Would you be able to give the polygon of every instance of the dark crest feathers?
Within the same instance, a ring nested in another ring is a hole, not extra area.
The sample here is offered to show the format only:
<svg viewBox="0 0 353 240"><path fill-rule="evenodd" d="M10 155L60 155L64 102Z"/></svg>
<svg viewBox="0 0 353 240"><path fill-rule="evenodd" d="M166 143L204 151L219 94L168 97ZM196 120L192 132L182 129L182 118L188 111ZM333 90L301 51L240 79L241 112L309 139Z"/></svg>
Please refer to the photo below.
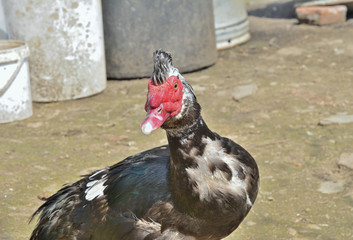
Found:
<svg viewBox="0 0 353 240"><path fill-rule="evenodd" d="M166 52L161 49L158 50L156 50L153 54L154 68L153 72L152 79L155 85L159 85L164 83L169 76L170 69L173 68L172 61L172 55Z"/></svg>

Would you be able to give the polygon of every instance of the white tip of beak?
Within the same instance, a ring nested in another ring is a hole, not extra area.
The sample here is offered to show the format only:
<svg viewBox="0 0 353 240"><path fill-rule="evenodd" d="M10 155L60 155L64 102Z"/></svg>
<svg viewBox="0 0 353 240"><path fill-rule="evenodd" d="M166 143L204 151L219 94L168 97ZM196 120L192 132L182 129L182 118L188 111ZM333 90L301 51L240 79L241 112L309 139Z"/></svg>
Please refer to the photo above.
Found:
<svg viewBox="0 0 353 240"><path fill-rule="evenodd" d="M148 122L144 124L141 128L141 129L143 133L143 134L147 135L151 133L153 130L153 128L151 124L149 123L151 122Z"/></svg>

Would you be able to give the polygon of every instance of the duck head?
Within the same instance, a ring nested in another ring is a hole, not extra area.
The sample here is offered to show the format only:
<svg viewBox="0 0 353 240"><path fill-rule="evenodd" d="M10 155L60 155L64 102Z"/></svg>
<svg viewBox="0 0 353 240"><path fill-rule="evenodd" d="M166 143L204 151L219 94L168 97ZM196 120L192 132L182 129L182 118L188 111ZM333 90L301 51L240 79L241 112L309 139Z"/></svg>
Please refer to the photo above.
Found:
<svg viewBox="0 0 353 240"><path fill-rule="evenodd" d="M147 114L145 119L141 125L141 129L144 134L149 134L153 131L161 127L168 128L168 124L183 117L189 105L187 103L196 99L193 91L190 85L188 85L183 76L179 72L179 70L172 65L172 58L170 54L165 52L162 50L158 50L153 53L154 67L153 76L149 79L148 86L147 100L145 106Z"/></svg>

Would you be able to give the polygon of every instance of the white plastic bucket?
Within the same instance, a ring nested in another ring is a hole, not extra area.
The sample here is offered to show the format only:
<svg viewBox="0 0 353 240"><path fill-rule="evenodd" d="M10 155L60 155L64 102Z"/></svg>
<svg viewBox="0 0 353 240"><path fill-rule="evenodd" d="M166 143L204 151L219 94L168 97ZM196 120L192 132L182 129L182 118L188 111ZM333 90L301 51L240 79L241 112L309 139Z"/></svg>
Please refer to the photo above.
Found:
<svg viewBox="0 0 353 240"><path fill-rule="evenodd" d="M224 49L229 48L247 41L250 39L249 28L249 23L246 10L244 0L213 0L214 10L215 24L215 28L217 44L217 49Z"/></svg>
<svg viewBox="0 0 353 240"><path fill-rule="evenodd" d="M3 12L2 1L0 0L0 39L8 39L7 34L7 30L4 14Z"/></svg>
<svg viewBox="0 0 353 240"><path fill-rule="evenodd" d="M29 49L27 45L23 42L18 41L0 40L0 123L10 122L27 118L32 115L32 104L30 84L28 63Z"/></svg>
<svg viewBox="0 0 353 240"><path fill-rule="evenodd" d="M10 39L18 39L27 43L31 51L31 56L29 60L31 79L32 95L33 101L46 102L76 99L93 95L102 92L106 86L106 76L103 31L103 24L101 6L101 0L90 0L78 1L62 0L58 1L38 0L34 1L30 0L8 0L2 2L7 22L8 32Z"/></svg>

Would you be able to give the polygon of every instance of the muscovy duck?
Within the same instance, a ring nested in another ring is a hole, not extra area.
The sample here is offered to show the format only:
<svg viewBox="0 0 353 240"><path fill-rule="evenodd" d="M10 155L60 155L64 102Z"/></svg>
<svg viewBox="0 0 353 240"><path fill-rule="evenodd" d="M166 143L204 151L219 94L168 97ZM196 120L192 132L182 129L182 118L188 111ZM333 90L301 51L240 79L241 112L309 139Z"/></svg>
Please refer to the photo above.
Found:
<svg viewBox="0 0 353 240"><path fill-rule="evenodd" d="M259 187L259 174L256 162L246 150L231 140L220 136L209 129L200 114L201 108L196 99L193 89L173 65L171 55L160 49L153 53L154 70L148 84L148 92L145 107L147 115L141 126L142 133L147 134L161 127L166 130L169 144L146 151L130 157L114 165L95 172L72 184L64 187L46 200L32 216L39 215L38 222L31 236L32 240L76 239L74 240L89 239L141 240L164 239L187 240L195 239L214 240L225 237L235 230L245 217L254 203Z"/></svg>

